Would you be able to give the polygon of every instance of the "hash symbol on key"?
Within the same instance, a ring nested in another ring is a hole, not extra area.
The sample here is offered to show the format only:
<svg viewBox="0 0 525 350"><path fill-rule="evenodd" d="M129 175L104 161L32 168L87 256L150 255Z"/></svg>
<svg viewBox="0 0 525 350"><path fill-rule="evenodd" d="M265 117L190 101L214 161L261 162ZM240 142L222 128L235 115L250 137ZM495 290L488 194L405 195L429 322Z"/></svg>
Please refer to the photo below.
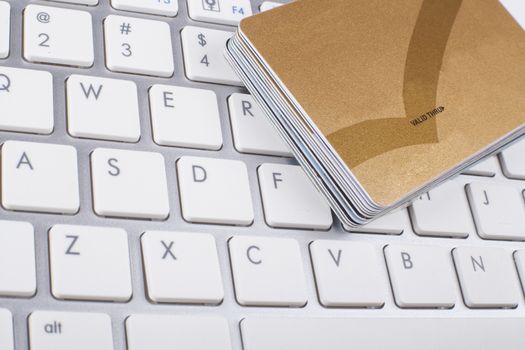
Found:
<svg viewBox="0 0 525 350"><path fill-rule="evenodd" d="M122 35L128 35L131 31L131 24L129 23L122 23L120 27L120 31Z"/></svg>

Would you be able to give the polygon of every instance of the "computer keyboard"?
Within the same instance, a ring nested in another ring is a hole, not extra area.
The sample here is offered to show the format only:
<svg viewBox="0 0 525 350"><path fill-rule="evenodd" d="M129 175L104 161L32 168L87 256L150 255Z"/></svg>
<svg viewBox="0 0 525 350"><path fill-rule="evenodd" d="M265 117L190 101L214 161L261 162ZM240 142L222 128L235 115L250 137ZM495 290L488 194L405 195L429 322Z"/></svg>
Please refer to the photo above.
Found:
<svg viewBox="0 0 525 350"><path fill-rule="evenodd" d="M352 232L344 228L310 183L224 59L223 47L241 18L279 5L273 2L254 0L74 0L54 1L0 0L0 164L1 168L0 249L0 350L46 350L247 349L524 349L525 301L521 280L525 280L525 139L419 198L412 206L396 211Z"/></svg>

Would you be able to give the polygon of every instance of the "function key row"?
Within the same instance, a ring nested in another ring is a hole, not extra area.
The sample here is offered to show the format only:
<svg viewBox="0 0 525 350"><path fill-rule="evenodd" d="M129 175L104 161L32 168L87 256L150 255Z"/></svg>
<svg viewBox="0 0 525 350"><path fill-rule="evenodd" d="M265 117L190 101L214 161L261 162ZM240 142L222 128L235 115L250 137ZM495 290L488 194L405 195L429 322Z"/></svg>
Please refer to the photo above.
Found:
<svg viewBox="0 0 525 350"><path fill-rule="evenodd" d="M514 251L506 248L463 246L455 248L440 246L404 245L395 244L386 246L371 243L329 240L315 240L308 246L320 304L326 307L381 308L392 299L399 308L451 309L462 301L469 308L515 308L524 300L520 281L525 271L525 250ZM58 299L127 302L133 297L128 236L124 229L67 225L54 225L49 231L49 264L52 295ZM140 237L147 299L155 303L169 303L218 305L223 301L225 290L215 238L211 234L159 231L146 231ZM298 241L288 238L233 236L228 239L229 261L226 265L231 267L236 301L243 306L303 307L310 301L306 276L310 269L305 269L302 248ZM36 292L34 235L33 228L29 223L0 221L0 263L15 268L0 268L0 296L32 297Z"/></svg>

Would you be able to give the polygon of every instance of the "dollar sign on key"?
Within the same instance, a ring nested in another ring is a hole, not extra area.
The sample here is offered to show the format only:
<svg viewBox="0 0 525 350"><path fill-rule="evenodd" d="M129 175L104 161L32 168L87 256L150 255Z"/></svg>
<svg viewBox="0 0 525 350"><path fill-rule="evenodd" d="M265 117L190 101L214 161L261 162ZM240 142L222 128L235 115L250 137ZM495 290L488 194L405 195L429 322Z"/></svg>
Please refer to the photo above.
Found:
<svg viewBox="0 0 525 350"><path fill-rule="evenodd" d="M204 47L207 43L207 41L205 39L205 35L201 33L197 36L199 40L199 42L198 43L202 46Z"/></svg>

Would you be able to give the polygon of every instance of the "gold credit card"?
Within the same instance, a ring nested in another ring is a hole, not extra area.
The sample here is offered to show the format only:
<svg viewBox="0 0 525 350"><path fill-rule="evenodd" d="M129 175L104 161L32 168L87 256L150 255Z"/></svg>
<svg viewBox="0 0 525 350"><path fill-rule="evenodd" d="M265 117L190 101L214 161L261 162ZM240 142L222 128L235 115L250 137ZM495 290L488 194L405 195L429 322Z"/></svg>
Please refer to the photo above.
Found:
<svg viewBox="0 0 525 350"><path fill-rule="evenodd" d="M240 30L289 93L293 102L300 106L337 153L375 203L388 206L457 167L464 161L488 148L525 125L525 32L498 0L410 0L396 1L374 0L300 0L288 5L242 20Z"/></svg>

